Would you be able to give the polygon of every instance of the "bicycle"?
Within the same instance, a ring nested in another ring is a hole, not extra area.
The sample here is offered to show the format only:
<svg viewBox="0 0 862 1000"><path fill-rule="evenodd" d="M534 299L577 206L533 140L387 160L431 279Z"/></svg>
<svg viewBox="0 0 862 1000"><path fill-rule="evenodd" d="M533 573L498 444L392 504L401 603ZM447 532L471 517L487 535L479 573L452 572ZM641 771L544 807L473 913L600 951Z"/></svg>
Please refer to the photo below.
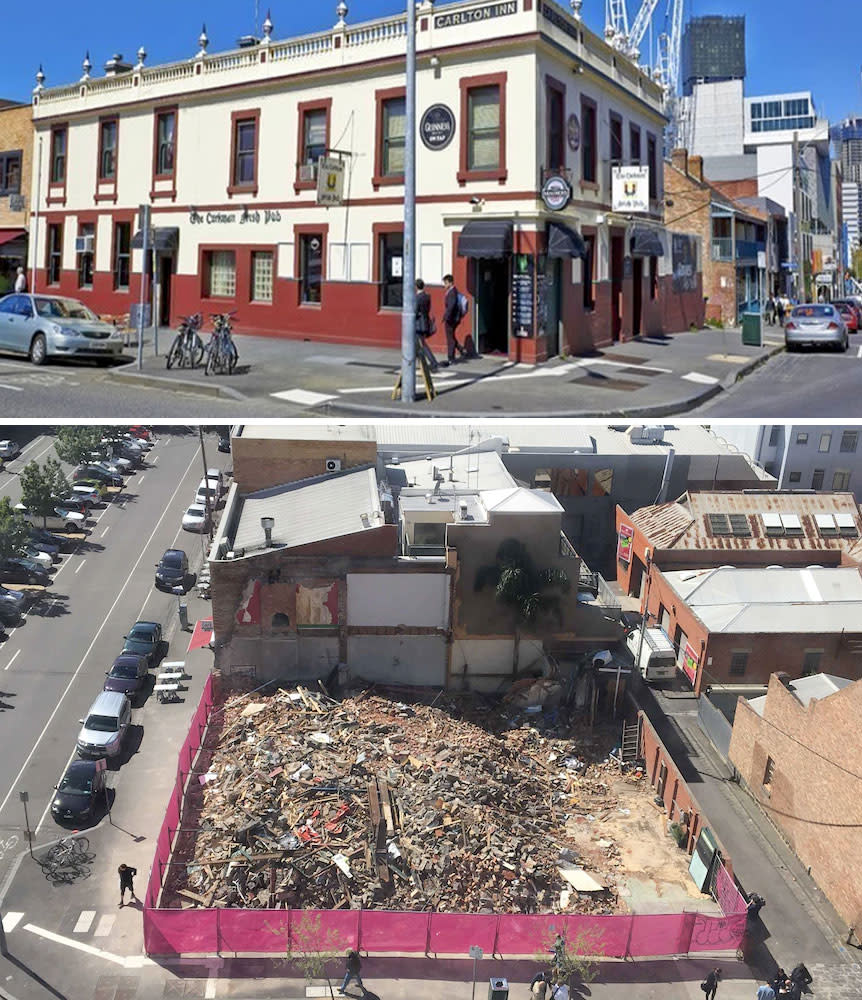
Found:
<svg viewBox="0 0 862 1000"><path fill-rule="evenodd" d="M214 321L214 327L208 344L206 348L207 358L205 368L205 375L224 373L230 374L234 371L238 358L238 351L232 337L231 319L236 315L236 311L226 314L211 314Z"/></svg>
<svg viewBox="0 0 862 1000"><path fill-rule="evenodd" d="M89 840L85 836L63 838L51 847L38 861L48 881L63 882L70 882L79 877L87 877L90 873L90 866L96 855L89 851Z"/></svg>
<svg viewBox="0 0 862 1000"><path fill-rule="evenodd" d="M199 312L191 316L181 318L179 330L166 357L166 368L170 370L173 366L194 368L201 362L204 352L204 344L198 332L203 324L203 317Z"/></svg>

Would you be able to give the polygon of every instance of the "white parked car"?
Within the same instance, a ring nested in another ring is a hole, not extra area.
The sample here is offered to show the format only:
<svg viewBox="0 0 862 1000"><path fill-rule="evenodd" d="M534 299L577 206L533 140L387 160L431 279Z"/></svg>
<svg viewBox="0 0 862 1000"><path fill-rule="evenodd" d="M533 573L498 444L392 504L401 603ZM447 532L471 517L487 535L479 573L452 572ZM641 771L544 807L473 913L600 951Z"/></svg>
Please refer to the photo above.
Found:
<svg viewBox="0 0 862 1000"><path fill-rule="evenodd" d="M207 501L207 491L209 494L209 503L211 511L217 506L220 494L219 489L219 480L209 477L206 479L202 479L199 484L194 501L196 505L205 506Z"/></svg>
<svg viewBox="0 0 862 1000"><path fill-rule="evenodd" d="M46 570L51 570L54 564L52 556L47 553L37 549L32 546L27 546L24 551L24 556L34 562L42 568Z"/></svg>
<svg viewBox="0 0 862 1000"><path fill-rule="evenodd" d="M182 529L195 532L205 532L209 530L210 524L210 520L204 505L195 503L188 508L184 514L182 520Z"/></svg>
<svg viewBox="0 0 862 1000"><path fill-rule="evenodd" d="M84 531L86 517L77 511L68 510L60 506L55 508L54 514L43 517L33 513L23 504L19 503L14 508L29 524L52 531L71 533Z"/></svg>
<svg viewBox="0 0 862 1000"><path fill-rule="evenodd" d="M17 456L20 452L20 447L16 441L10 439L0 441L0 458L5 459L11 459Z"/></svg>

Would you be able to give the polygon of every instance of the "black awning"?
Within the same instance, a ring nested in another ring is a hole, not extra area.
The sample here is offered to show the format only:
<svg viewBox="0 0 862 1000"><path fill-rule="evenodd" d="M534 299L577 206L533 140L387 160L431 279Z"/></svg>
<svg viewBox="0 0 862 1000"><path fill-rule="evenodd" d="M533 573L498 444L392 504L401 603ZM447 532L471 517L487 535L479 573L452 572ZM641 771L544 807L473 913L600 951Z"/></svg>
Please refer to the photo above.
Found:
<svg viewBox="0 0 862 1000"><path fill-rule="evenodd" d="M631 244L631 252L633 256L645 257L650 256L661 257L665 254L663 242L658 231L654 228L642 226L635 226L632 231Z"/></svg>
<svg viewBox="0 0 862 1000"><path fill-rule="evenodd" d="M154 241L150 248L159 251L174 251L178 249L179 237L179 227L156 227L153 232L154 234ZM131 249L143 249L143 232L139 230L135 233L131 243Z"/></svg>
<svg viewBox="0 0 862 1000"><path fill-rule="evenodd" d="M457 255L463 257L494 259L501 259L512 252L513 222L506 220L488 220L472 221L466 224L459 235Z"/></svg>
<svg viewBox="0 0 862 1000"><path fill-rule="evenodd" d="M553 258L579 257L586 258L587 252L585 243L581 235L575 230L561 223L551 222L548 227L547 256Z"/></svg>

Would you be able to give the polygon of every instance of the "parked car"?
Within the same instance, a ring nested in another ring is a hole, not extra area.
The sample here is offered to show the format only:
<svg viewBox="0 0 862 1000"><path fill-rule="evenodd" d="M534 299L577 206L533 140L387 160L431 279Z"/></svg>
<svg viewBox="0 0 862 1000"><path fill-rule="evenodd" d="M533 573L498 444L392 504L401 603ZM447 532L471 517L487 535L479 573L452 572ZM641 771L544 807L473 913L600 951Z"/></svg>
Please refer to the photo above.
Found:
<svg viewBox="0 0 862 1000"><path fill-rule="evenodd" d="M0 440L0 458L7 460L15 458L21 451L19 444L15 441L10 439Z"/></svg>
<svg viewBox="0 0 862 1000"><path fill-rule="evenodd" d="M29 529L30 539L34 544L38 544L46 551L52 552L52 548L56 546L60 552L67 552L72 550L77 544L75 540L62 535L57 535L46 529L39 526L31 525Z"/></svg>
<svg viewBox="0 0 862 1000"><path fill-rule="evenodd" d="M54 513L43 516L30 511L23 503L15 504L15 510L30 524L53 531L62 531L70 533L84 531L85 517L80 513L58 504L54 509Z"/></svg>
<svg viewBox="0 0 862 1000"><path fill-rule="evenodd" d="M46 570L33 561L23 556L13 556L0 560L0 582L26 584L46 587L50 584L50 579Z"/></svg>
<svg viewBox="0 0 862 1000"><path fill-rule="evenodd" d="M77 467L74 471L72 477L74 482L83 482L91 485L93 481L98 482L107 487L110 486L119 487L123 486L123 477L117 473L111 472L98 465L90 464L85 464Z"/></svg>
<svg viewBox="0 0 862 1000"><path fill-rule="evenodd" d="M51 498L56 502L57 506L67 511L74 511L86 517L90 511L91 503L88 499L74 495L71 493L64 495L55 495Z"/></svg>
<svg viewBox="0 0 862 1000"><path fill-rule="evenodd" d="M133 425L129 427L128 432L133 436L152 444L152 429L144 425Z"/></svg>
<svg viewBox="0 0 862 1000"><path fill-rule="evenodd" d="M70 486L70 495L86 501L90 506L102 504L103 500L103 491L96 487L83 484L77 483Z"/></svg>
<svg viewBox="0 0 862 1000"><path fill-rule="evenodd" d="M220 433L218 437L218 452L230 454L231 450L230 438L229 434L222 434Z"/></svg>
<svg viewBox="0 0 862 1000"><path fill-rule="evenodd" d="M104 480L93 477L89 477L85 472L81 472L80 477L75 473L73 473L73 485L79 485L88 487L99 491L101 497L104 499L109 484Z"/></svg>
<svg viewBox="0 0 862 1000"><path fill-rule="evenodd" d="M141 655L146 658L148 667L155 667L161 647L162 628L160 623L143 620L138 620L132 627L124 638L125 640L121 655L129 653Z"/></svg>
<svg viewBox="0 0 862 1000"><path fill-rule="evenodd" d="M51 804L52 816L57 823L76 823L85 822L93 818L106 793L106 770L101 761L88 761L76 759L70 763L56 788L56 794Z"/></svg>
<svg viewBox="0 0 862 1000"><path fill-rule="evenodd" d="M208 474L207 478L201 480L197 489L194 502L199 505L205 505L209 503L210 509L215 509L219 500L219 480L212 478Z"/></svg>
<svg viewBox="0 0 862 1000"><path fill-rule="evenodd" d="M0 299L0 350L28 356L33 364L41 365L50 357L82 358L109 361L117 359L123 351L122 340L113 325L102 321L86 305L75 299L58 296L23 294L11 294Z"/></svg>
<svg viewBox="0 0 862 1000"><path fill-rule="evenodd" d="M163 555L160 562L156 564L155 577L155 587L162 590L172 590L176 587L184 587L189 573L188 557L185 551L178 549L167 549Z"/></svg>
<svg viewBox="0 0 862 1000"><path fill-rule="evenodd" d="M825 303L799 305L793 308L785 324L785 342L788 353L804 345L818 346L822 345L833 346L842 351L846 352L849 346L849 338L848 331L840 312L834 305Z"/></svg>
<svg viewBox="0 0 862 1000"><path fill-rule="evenodd" d="M116 756L121 752L124 739L131 721L131 706L128 698L123 693L103 691L97 696L85 717L79 721L82 727L77 738L77 749L80 756L92 758L111 757Z"/></svg>
<svg viewBox="0 0 862 1000"><path fill-rule="evenodd" d="M55 561L59 560L60 553L62 549L61 540L56 536L52 536L50 532L45 531L43 532L31 526L29 535L26 544L50 555Z"/></svg>
<svg viewBox="0 0 862 1000"><path fill-rule="evenodd" d="M837 300L832 303L839 311L849 332L858 332L860 325L860 318L858 308L854 303L844 300Z"/></svg>
<svg viewBox="0 0 862 1000"><path fill-rule="evenodd" d="M20 622L23 613L26 597L22 592L10 590L4 587L0 587L0 625L16 627Z"/></svg>
<svg viewBox="0 0 862 1000"><path fill-rule="evenodd" d="M25 544L23 554L24 557L48 572L53 568L54 561L51 555L36 548L34 546Z"/></svg>
<svg viewBox="0 0 862 1000"><path fill-rule="evenodd" d="M109 460L102 457L95 456L91 458L90 465L101 469L110 474L120 477L128 473L127 468L118 460Z"/></svg>
<svg viewBox="0 0 862 1000"><path fill-rule="evenodd" d="M210 518L204 506L199 504L192 504L187 509L182 518L182 529L194 532L208 532L210 527Z"/></svg>
<svg viewBox="0 0 862 1000"><path fill-rule="evenodd" d="M140 691L148 675L148 661L146 655L130 653L122 653L114 661L110 670L106 672L106 678L104 685L104 691L118 691L130 696Z"/></svg>

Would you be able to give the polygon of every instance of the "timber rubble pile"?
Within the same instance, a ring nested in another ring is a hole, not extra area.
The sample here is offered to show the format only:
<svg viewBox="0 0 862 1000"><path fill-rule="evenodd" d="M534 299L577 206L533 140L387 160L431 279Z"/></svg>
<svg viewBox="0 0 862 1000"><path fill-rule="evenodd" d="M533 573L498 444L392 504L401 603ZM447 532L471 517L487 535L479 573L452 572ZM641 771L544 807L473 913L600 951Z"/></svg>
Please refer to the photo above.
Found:
<svg viewBox="0 0 862 1000"><path fill-rule="evenodd" d="M259 692L227 694L218 742L192 777L183 827L168 874L162 905L187 907L350 908L463 912L616 912L619 857L616 846L605 841L586 858L576 849L575 828L588 822L599 839L602 818L618 811L605 779L618 771L586 727L568 725L566 710L531 711L472 695L441 694L408 701L403 690L386 696L372 688L341 700L299 686L262 696Z"/></svg>

